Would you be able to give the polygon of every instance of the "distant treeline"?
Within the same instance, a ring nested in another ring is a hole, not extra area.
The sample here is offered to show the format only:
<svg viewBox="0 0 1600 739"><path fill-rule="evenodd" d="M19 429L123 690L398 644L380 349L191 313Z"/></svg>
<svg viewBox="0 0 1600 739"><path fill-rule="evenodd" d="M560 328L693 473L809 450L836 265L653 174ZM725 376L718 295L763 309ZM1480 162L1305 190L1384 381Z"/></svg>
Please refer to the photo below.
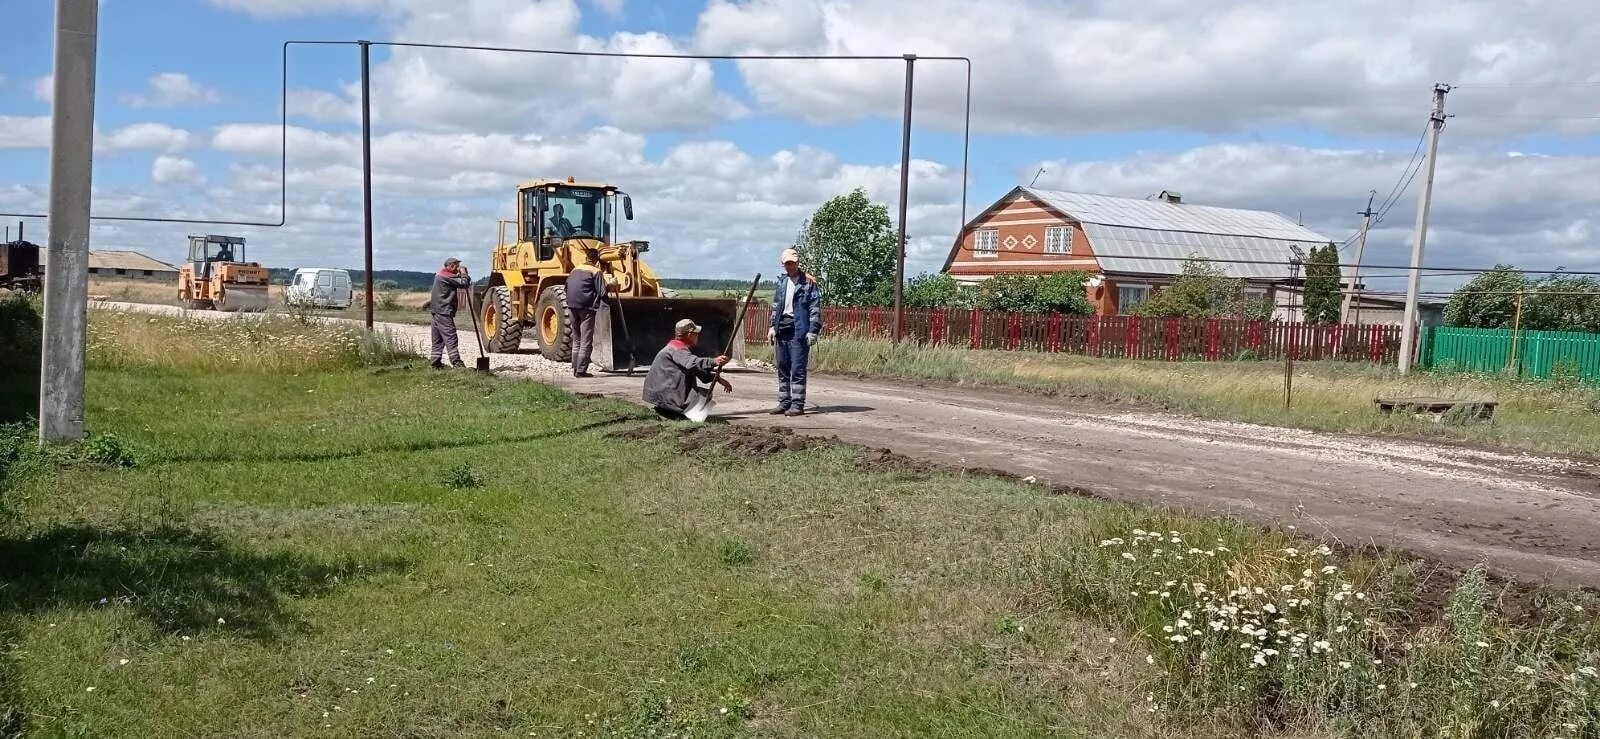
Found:
<svg viewBox="0 0 1600 739"><path fill-rule="evenodd" d="M407 291L425 291L430 289L434 275L430 272L399 270L378 270L374 272L374 282L384 289ZM748 289L749 282L735 279L669 278L662 280L663 286L675 290L715 290L742 291ZM270 268L270 279L275 284L285 284L291 280L296 270L292 268ZM364 271L351 268L350 273L353 286L359 290L364 283ZM762 289L767 290L774 289L775 283L763 282Z"/></svg>

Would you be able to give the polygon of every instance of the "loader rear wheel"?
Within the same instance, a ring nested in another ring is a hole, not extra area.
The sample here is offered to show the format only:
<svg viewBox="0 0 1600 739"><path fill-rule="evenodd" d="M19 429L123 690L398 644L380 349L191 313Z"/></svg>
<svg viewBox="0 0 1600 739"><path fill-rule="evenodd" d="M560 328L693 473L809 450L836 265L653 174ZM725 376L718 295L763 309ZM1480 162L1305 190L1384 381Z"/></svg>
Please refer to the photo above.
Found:
<svg viewBox="0 0 1600 739"><path fill-rule="evenodd" d="M571 346L572 340L570 319L565 306L565 293L564 286L551 286L540 293L535 310L538 343L541 353L546 359L557 362L571 362Z"/></svg>
<svg viewBox="0 0 1600 739"><path fill-rule="evenodd" d="M184 302L186 310L210 310L214 308L213 302L209 300L191 299L186 299Z"/></svg>
<svg viewBox="0 0 1600 739"><path fill-rule="evenodd" d="M489 353L515 353L519 347L523 328L522 317L519 313L517 304L510 290L503 286L490 287L483 296L482 305L482 323Z"/></svg>

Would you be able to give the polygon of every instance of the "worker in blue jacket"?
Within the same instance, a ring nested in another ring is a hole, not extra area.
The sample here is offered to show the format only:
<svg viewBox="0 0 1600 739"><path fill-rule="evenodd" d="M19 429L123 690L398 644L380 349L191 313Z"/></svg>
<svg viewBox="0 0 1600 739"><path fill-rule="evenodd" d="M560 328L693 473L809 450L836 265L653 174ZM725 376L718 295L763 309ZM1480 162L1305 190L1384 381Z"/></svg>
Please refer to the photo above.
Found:
<svg viewBox="0 0 1600 739"><path fill-rule="evenodd" d="M795 249L785 249L780 257L786 273L779 277L772 302L768 340L775 348L778 377L778 404L770 413L775 415L800 416L805 410L807 368L810 349L815 344L822 329L820 290L815 279L799 267L799 255Z"/></svg>

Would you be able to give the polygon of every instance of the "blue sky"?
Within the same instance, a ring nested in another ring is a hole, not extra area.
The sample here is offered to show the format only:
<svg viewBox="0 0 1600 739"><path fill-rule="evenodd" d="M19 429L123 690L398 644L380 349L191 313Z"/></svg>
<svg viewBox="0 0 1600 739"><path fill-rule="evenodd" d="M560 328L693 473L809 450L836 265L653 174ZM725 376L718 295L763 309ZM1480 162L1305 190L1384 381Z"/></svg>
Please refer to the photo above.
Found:
<svg viewBox="0 0 1600 739"><path fill-rule="evenodd" d="M1423 124L1431 82L1511 84L1453 91L1451 126L1443 140L1431 263L1600 266L1591 247L1598 197L1578 184L1597 173L1595 122L1554 117L1600 113L1600 71L1583 50L1600 40L1600 18L1582 2L1548 2L1508 19L1489 2L1364 3L1318 10L1227 0L1201 8L1171 0L1138 2L929 1L913 12L893 0L711 0L707 2L624 0L105 0L101 6L95 213L274 218L279 46L285 39L390 39L563 48L768 53L966 54L976 65L969 215L1044 167L1041 186L1142 197L1164 189L1181 190L1191 202L1280 210L1339 241L1352 232L1369 189L1386 195L1403 170ZM427 269L448 253L482 263L517 180L546 175L609 179L634 193L642 218L631 228L653 240L660 270L671 275L737 276L765 266L820 200L858 185L892 206L898 158L901 66L897 62L821 65L652 62L634 65L376 48L373 55L380 267ZM358 265L360 251L352 86L359 77L354 46L294 48L289 83L294 92L289 228L245 229L255 258L277 265ZM16 41L0 64L0 210L43 208L49 103L34 88L50 71L52 8L34 0L0 0ZM911 207L912 271L937 267L960 219L960 80L931 60L919 64ZM95 243L176 259L186 232L231 228L102 223ZM1403 261L1415 198L1409 191L1373 237L1371 261Z"/></svg>

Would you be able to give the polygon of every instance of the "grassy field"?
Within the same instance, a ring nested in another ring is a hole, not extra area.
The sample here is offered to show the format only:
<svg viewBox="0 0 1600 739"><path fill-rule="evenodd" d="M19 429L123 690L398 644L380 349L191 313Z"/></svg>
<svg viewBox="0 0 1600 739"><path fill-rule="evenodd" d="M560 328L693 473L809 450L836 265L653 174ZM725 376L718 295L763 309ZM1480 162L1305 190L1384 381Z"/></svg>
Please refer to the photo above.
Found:
<svg viewBox="0 0 1600 739"><path fill-rule="evenodd" d="M815 372L921 380L1007 388L1112 401L1129 401L1194 416L1327 431L1400 434L1466 441L1542 452L1600 457L1600 388L1581 384L1427 372L1400 377L1392 367L1342 362L1302 362L1295 365L1293 405L1284 409L1282 362L1170 362L1103 359L1070 355L939 348L830 336L813 351L811 369ZM1492 425L1448 419L1441 423L1379 413L1371 402L1379 395L1422 395L1499 401ZM763 343L750 346L752 356L770 360L771 349Z"/></svg>
<svg viewBox="0 0 1600 739"><path fill-rule="evenodd" d="M424 369L377 337L338 333L321 341L290 319L219 323L97 313L93 320L88 444L37 453L20 426L0 435L0 562L0 734L175 736L459 735L580 736L1240 736L1594 736L1600 729L1600 642L1587 596L1538 592L1512 621L1492 608L1497 591L1470 574L1442 610L1430 606L1451 582L1415 562L1332 553L1293 536L1058 495L1020 482L933 469L835 444L719 425L672 427L616 401L579 398L547 386ZM218 360L215 347L243 342L247 347Z"/></svg>

